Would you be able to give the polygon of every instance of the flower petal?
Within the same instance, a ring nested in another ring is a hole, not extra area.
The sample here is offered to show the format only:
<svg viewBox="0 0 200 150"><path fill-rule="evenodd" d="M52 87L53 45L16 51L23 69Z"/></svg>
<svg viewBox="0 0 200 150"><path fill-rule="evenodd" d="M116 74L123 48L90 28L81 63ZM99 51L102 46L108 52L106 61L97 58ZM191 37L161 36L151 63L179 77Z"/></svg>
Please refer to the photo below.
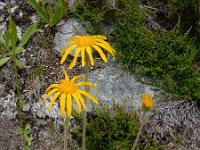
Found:
<svg viewBox="0 0 200 150"><path fill-rule="evenodd" d="M78 48L75 53L74 56L73 60L70 64L69 69L71 70L73 68L77 61L78 56L81 50L81 48Z"/></svg>
<svg viewBox="0 0 200 150"><path fill-rule="evenodd" d="M44 99L42 100L41 105L43 105L46 100L54 93L58 91L57 87L56 89L54 89L49 92L48 93Z"/></svg>
<svg viewBox="0 0 200 150"><path fill-rule="evenodd" d="M99 53L104 62L108 62L107 58L99 46L93 45L92 47Z"/></svg>
<svg viewBox="0 0 200 150"><path fill-rule="evenodd" d="M81 95L82 94L77 93L77 95L85 111L87 111L87 110L86 106L85 101Z"/></svg>
<svg viewBox="0 0 200 150"><path fill-rule="evenodd" d="M72 112L72 101L71 94L67 94L67 102L66 105L67 103L66 109L67 107L67 116L70 117Z"/></svg>
<svg viewBox="0 0 200 150"><path fill-rule="evenodd" d="M47 112L55 102L57 98L58 98L61 93L59 92L57 92L53 97L51 101L50 102L47 107Z"/></svg>
<svg viewBox="0 0 200 150"><path fill-rule="evenodd" d="M90 60L92 66L93 64L94 66L94 61L92 55L92 51L91 47L87 46L89 47L86 47L86 50Z"/></svg>
<svg viewBox="0 0 200 150"><path fill-rule="evenodd" d="M80 86L87 86L85 85L90 86L94 86L94 84L90 82L80 82L75 85Z"/></svg>
<svg viewBox="0 0 200 150"><path fill-rule="evenodd" d="M79 92L90 99L95 103L98 104L98 102L95 97L94 97L85 91L83 90L79 90Z"/></svg>
<svg viewBox="0 0 200 150"><path fill-rule="evenodd" d="M107 40L107 37L100 35L96 35L98 36L92 36L97 39Z"/></svg>
<svg viewBox="0 0 200 150"><path fill-rule="evenodd" d="M65 78L68 82L69 81L69 77L64 67L62 65L61 68L65 76Z"/></svg>
<svg viewBox="0 0 200 150"><path fill-rule="evenodd" d="M67 51L64 52L64 56L63 54L61 61L60 62L60 64L63 64L66 59L70 53L72 51L79 46L75 45L74 45L72 46L65 50Z"/></svg>
<svg viewBox="0 0 200 150"><path fill-rule="evenodd" d="M95 44L103 48L108 51L108 52L114 56L115 51L108 43L104 42L105 43L101 42L103 43L97 43Z"/></svg>
<svg viewBox="0 0 200 150"><path fill-rule="evenodd" d="M76 94L72 94L73 97L76 103L78 108L78 111L80 114L81 110L81 105L79 99Z"/></svg>
<svg viewBox="0 0 200 150"><path fill-rule="evenodd" d="M79 36L72 36L67 40L70 42L76 40L76 38Z"/></svg>
<svg viewBox="0 0 200 150"><path fill-rule="evenodd" d="M62 56L67 48L71 47L74 43L75 45L75 42L73 41L71 42L70 42L66 45L64 46L60 52L61 57Z"/></svg>
<svg viewBox="0 0 200 150"><path fill-rule="evenodd" d="M55 88L59 86L59 84L51 84L45 91L45 93L48 93L50 89Z"/></svg>
<svg viewBox="0 0 200 150"><path fill-rule="evenodd" d="M82 61L82 67L86 66L85 65L85 49L84 47L81 51Z"/></svg>
<svg viewBox="0 0 200 150"><path fill-rule="evenodd" d="M78 75L79 76L75 76L69 81L74 82L76 81L74 80L77 80L79 78L84 78L84 76Z"/></svg>
<svg viewBox="0 0 200 150"><path fill-rule="evenodd" d="M61 115L64 116L65 116L65 108L66 104L65 103L66 99L66 95L67 94L63 93L60 98L60 107Z"/></svg>

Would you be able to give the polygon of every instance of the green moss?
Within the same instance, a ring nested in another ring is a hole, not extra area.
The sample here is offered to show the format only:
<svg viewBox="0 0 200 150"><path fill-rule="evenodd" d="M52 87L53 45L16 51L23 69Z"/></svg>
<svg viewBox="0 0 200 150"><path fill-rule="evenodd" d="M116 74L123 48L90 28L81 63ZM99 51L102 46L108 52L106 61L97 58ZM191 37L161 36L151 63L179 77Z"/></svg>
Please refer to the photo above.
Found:
<svg viewBox="0 0 200 150"><path fill-rule="evenodd" d="M180 20L173 29L164 33L154 33L148 30L146 26L146 15L145 17L146 10L140 8L141 1L123 0L117 0L114 8L110 8L103 3L85 0L82 5L78 4L77 10L78 18L83 21L92 23L92 27L88 28L89 33L96 34L102 34L101 27L100 29L98 23L109 21L109 14L112 14L113 32L109 38L113 44L117 52L117 60L122 67L129 68L129 70L133 72L137 70L142 76L146 75L153 79L149 83L157 86L171 93L178 98L184 99L187 98L200 99L200 73L195 65L195 63L197 56L198 50L194 42L195 40L190 38L188 34L192 31L190 30L185 33L186 25L184 31ZM177 0L170 0L169 2L171 11L186 10L186 6L191 5L194 6L194 1L190 4L186 2L177 7ZM96 14L101 13L101 19L95 20Z"/></svg>
<svg viewBox="0 0 200 150"><path fill-rule="evenodd" d="M125 17L119 15L118 19L119 18L114 26L114 32L112 36L112 42L115 43L115 48L118 54L117 58L124 68L128 66L131 71L135 71L136 65L141 75L148 75L156 79L150 82L150 83L159 87L173 94L177 97L182 98L195 98L200 99L200 86L199 77L200 73L194 65L196 54L197 56L197 49L194 44L192 40L188 35L189 31L184 34L181 33L180 22L175 26L173 30L163 33L158 34L150 32L145 26L145 17L144 12L140 10L139 5L134 5L128 10L130 4L124 8L127 8L124 15ZM123 22L122 22L120 18L123 18ZM124 12L121 9L120 12Z"/></svg>
<svg viewBox="0 0 200 150"><path fill-rule="evenodd" d="M102 105L101 107L95 109L95 110L94 114L89 114L88 117L86 133L86 148L90 150L126 150L131 149L136 138L139 128L139 122L135 112L131 113L127 113L124 107L114 106L114 110L109 110L105 105L102 109ZM148 139L143 139L148 137L142 135L140 138L138 145L138 148L141 149L149 150L150 148L154 148L154 150L160 149L161 144L154 142L151 136L149 136ZM80 128L75 128L73 129L71 134L77 139L81 139L81 133L82 117L77 114L76 113L75 117L78 121L80 124ZM148 143L145 142L148 141Z"/></svg>

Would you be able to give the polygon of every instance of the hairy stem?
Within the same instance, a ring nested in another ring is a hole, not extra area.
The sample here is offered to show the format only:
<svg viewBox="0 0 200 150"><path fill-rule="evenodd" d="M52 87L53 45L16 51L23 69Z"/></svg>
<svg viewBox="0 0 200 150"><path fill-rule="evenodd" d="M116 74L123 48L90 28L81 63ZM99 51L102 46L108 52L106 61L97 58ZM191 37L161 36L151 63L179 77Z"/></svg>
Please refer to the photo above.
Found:
<svg viewBox="0 0 200 150"><path fill-rule="evenodd" d="M142 132L143 126L144 128L145 121L144 120L145 114L146 113L142 112L143 114L140 118L140 127L136 138L134 142L133 146L131 150L135 150L138 142L139 140L139 138Z"/></svg>
<svg viewBox="0 0 200 150"><path fill-rule="evenodd" d="M87 113L83 108L83 123L82 138L82 150L86 150L86 144L85 146L86 136L86 131L87 117ZM89 66L89 60L88 55L86 55L86 59L85 74L85 82L88 82ZM89 87L85 86L85 91L88 92L89 92ZM86 102L86 97L84 97L84 98Z"/></svg>
<svg viewBox="0 0 200 150"><path fill-rule="evenodd" d="M64 125L64 150L65 150L69 149L67 147L68 143L67 140L68 142L67 138L69 133L68 128L69 119L67 115L66 114L66 119Z"/></svg>

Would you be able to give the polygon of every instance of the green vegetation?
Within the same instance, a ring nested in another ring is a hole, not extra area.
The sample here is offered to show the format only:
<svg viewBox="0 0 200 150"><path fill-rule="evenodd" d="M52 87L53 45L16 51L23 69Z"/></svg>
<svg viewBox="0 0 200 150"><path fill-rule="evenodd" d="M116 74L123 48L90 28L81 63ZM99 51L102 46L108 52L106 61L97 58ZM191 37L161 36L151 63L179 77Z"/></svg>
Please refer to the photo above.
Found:
<svg viewBox="0 0 200 150"><path fill-rule="evenodd" d="M22 52L23 51L23 47L28 41L31 36L36 32L42 31L39 29L37 29L37 25L35 24L32 25L27 29L22 38L19 42L19 44L16 42L18 42L17 35L17 31L16 26L11 17L10 16L9 26L7 31L4 36L0 34L0 45L1 50L0 57L0 66L4 65L6 63L11 59L14 59L12 60L16 61L16 65L20 68L22 68L25 64L21 61L19 59L18 60L16 55Z"/></svg>
<svg viewBox="0 0 200 150"><path fill-rule="evenodd" d="M120 150L131 149L136 138L139 128L139 121L137 117L135 112L131 113L127 113L124 107L120 107L116 106L114 106L114 110L110 110L106 107L108 106L103 106L100 108L95 108L95 110L94 114L92 114L88 115L86 139L86 148L92 150L108 150L106 149L113 150ZM147 135L147 136L142 133L142 137L141 137L137 146L137 148L143 149L146 150L152 150L152 149L156 150L161 149L162 145L156 142L152 139L151 135ZM82 129L78 127L72 129L71 134L75 137L79 139L81 138L81 131ZM75 117L80 125L82 124L82 117L78 114L76 114ZM146 140L145 144L142 144L143 139L147 139Z"/></svg>
<svg viewBox="0 0 200 150"><path fill-rule="evenodd" d="M31 132L31 125L28 123L27 122L24 128L20 128L16 130L16 134L19 135L23 136L25 141L24 142L24 148L25 150L29 148L30 146L31 148L32 141L33 139L31 135L30 136Z"/></svg>
<svg viewBox="0 0 200 150"><path fill-rule="evenodd" d="M107 1L105 0L94 0L88 1L90 0L86 0L82 1L76 1L74 8L72 10L73 16L80 20L85 26L88 32L88 33L95 34L101 34L105 33L102 29L100 25L102 22L108 24L108 25L112 24L108 21L113 14L113 12L112 8L107 5Z"/></svg>
<svg viewBox="0 0 200 150"><path fill-rule="evenodd" d="M200 7L198 4L199 4L199 1L197 0L168 0L169 10L171 18L168 19L173 20L177 20L177 18L180 18L182 23L182 27L183 27L185 31L189 29L188 28L192 27L192 31L193 35L197 35L196 32L199 27L198 22L200 18L199 17L199 8L197 7Z"/></svg>
<svg viewBox="0 0 200 150"><path fill-rule="evenodd" d="M43 0L38 2L37 0L25 0L25 2L32 6L36 11L41 18L51 27L57 24L61 19L63 17L66 15L67 9L68 8L67 6L68 4L63 0L57 0L59 1L54 0L53 3L53 7L49 2L48 4L47 0Z"/></svg>
<svg viewBox="0 0 200 150"><path fill-rule="evenodd" d="M146 75L152 78L153 80L147 82L150 83L173 94L178 98L186 99L187 98L200 99L200 73L195 65L198 52L198 46L195 42L195 37L191 39L190 35L192 28L188 28L192 25L185 26L185 20L181 16L179 21L176 17L176 25L169 31L162 33L155 33L149 30L146 26L146 17L145 13L147 13L146 9L141 9L140 7L141 1L121 0L116 0L115 8L105 7L99 7L95 8L96 4L90 5L93 1L84 0L84 9L79 11L84 13L79 13L78 19L86 21L95 22L92 16L99 13L104 15L100 21L105 22L108 17L106 12L112 12L114 15L112 19L113 21L113 32L111 35L111 40L114 45L117 52L117 61L123 66L127 68L128 67L131 72L138 71L142 76ZM170 10L178 13L182 10L186 11L189 6L197 7L193 5L196 2L188 3L186 2L180 5L177 0L169 1ZM94 12L90 15L86 16L90 11ZM188 30L184 33L183 27ZM78 8L82 8L81 4ZM92 32L95 34L99 32Z"/></svg>

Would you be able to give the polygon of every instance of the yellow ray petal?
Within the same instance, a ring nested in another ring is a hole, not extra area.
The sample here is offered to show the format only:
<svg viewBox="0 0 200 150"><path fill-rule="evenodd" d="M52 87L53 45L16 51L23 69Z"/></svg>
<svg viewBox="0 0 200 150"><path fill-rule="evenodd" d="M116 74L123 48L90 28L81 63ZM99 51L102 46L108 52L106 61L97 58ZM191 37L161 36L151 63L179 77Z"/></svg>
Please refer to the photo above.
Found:
<svg viewBox="0 0 200 150"><path fill-rule="evenodd" d="M66 45L61 49L60 54L62 56L67 48L68 48L74 44L76 43L73 41L68 43L66 44L68 45Z"/></svg>
<svg viewBox="0 0 200 150"><path fill-rule="evenodd" d="M48 93L44 99L42 100L41 105L43 105L46 100L54 93L58 91L57 87L56 89L54 89L49 92Z"/></svg>
<svg viewBox="0 0 200 150"><path fill-rule="evenodd" d="M90 99L95 103L98 104L98 102L95 97L94 97L85 91L83 90L79 90L79 92Z"/></svg>
<svg viewBox="0 0 200 150"><path fill-rule="evenodd" d="M76 82L74 81L77 80L79 78L83 78L85 76L77 75L79 76L74 76L71 80L72 82Z"/></svg>
<svg viewBox="0 0 200 150"><path fill-rule="evenodd" d="M45 93L48 93L50 89L58 87L59 84L51 84L45 91Z"/></svg>
<svg viewBox="0 0 200 150"><path fill-rule="evenodd" d="M81 105L79 100L76 94L72 94L73 97L76 103L78 108L78 111L80 114L81 110Z"/></svg>
<svg viewBox="0 0 200 150"><path fill-rule="evenodd" d="M53 97L49 104L48 103L47 110L49 110L50 109L53 104L54 104L56 100L59 96L61 93L59 92L57 92Z"/></svg>
<svg viewBox="0 0 200 150"><path fill-rule="evenodd" d="M92 55L92 51L91 47L87 46L89 47L86 47L86 50L90 60L92 66L93 64L94 66L94 61Z"/></svg>
<svg viewBox="0 0 200 150"><path fill-rule="evenodd" d="M72 36L67 40L70 42L76 40L76 38L79 36Z"/></svg>
<svg viewBox="0 0 200 150"><path fill-rule="evenodd" d="M81 48L78 48L75 53L74 56L73 60L70 64L69 69L71 70L73 68L77 61L78 56L81 50Z"/></svg>
<svg viewBox="0 0 200 150"><path fill-rule="evenodd" d="M67 116L70 117L72 112L72 101L71 94L67 94L67 102L66 105L67 103L66 109L67 107Z"/></svg>
<svg viewBox="0 0 200 150"><path fill-rule="evenodd" d="M64 67L62 65L61 68L65 76L65 78L68 82L69 81L69 77Z"/></svg>
<svg viewBox="0 0 200 150"><path fill-rule="evenodd" d="M82 61L82 67L86 66L85 65L85 49L84 47L81 51Z"/></svg>
<svg viewBox="0 0 200 150"><path fill-rule="evenodd" d="M93 45L92 47L99 53L104 62L108 62L107 58L101 49L101 48L98 47L100 46Z"/></svg>
<svg viewBox="0 0 200 150"><path fill-rule="evenodd" d="M70 53L72 51L79 46L76 45L74 45L72 46L67 49L66 50L64 53L60 62L60 64L63 64L66 59Z"/></svg>
<svg viewBox="0 0 200 150"><path fill-rule="evenodd" d="M85 111L87 111L87 110L86 106L85 101L82 96L78 93L77 94L77 95Z"/></svg>
<svg viewBox="0 0 200 150"><path fill-rule="evenodd" d="M107 44L109 43L104 42L106 43L101 42L103 43L96 43L96 45L97 45L108 51L108 52L114 56L115 52L115 51L112 47Z"/></svg>
<svg viewBox="0 0 200 150"><path fill-rule="evenodd" d="M60 98L60 107L61 115L64 116L65 116L65 108L66 104L65 103L66 99L66 95L67 94L63 93Z"/></svg>
<svg viewBox="0 0 200 150"><path fill-rule="evenodd" d="M107 40L107 37L100 35L96 35L98 36L92 36L95 38L100 39Z"/></svg>
<svg viewBox="0 0 200 150"><path fill-rule="evenodd" d="M80 82L75 85L79 86L94 86L94 84L90 82Z"/></svg>

